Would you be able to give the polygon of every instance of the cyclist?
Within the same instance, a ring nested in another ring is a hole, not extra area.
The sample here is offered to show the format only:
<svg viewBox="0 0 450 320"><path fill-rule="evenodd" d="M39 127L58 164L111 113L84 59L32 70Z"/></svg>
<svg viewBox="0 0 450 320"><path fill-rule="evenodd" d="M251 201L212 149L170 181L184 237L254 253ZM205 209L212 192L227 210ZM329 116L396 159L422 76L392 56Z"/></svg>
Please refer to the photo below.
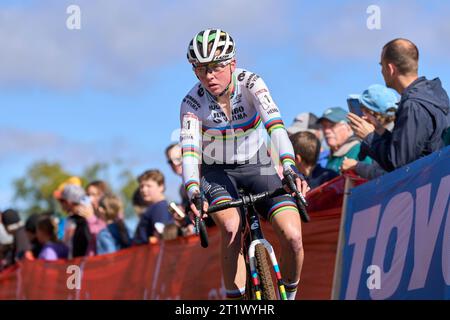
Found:
<svg viewBox="0 0 450 320"><path fill-rule="evenodd" d="M210 205L224 202L238 197L238 189L243 188L252 193L271 191L282 186L282 182L269 156L265 143L264 125L270 138L272 149L278 153L283 169L291 172L295 169L294 153L278 109L271 97L268 88L259 76L247 70L236 68L235 51L235 43L229 34L219 29L207 29L195 35L188 47L187 56L199 81L183 99L180 112L183 161L183 180L189 197L192 201L199 196L202 188L208 203L204 202L204 210ZM289 299L295 299L303 261L303 249L300 217L294 200L289 194L268 200L255 208L259 214L270 222L281 244L280 267ZM246 279L246 270L241 248L241 218L236 208L216 212L212 217L221 231L221 260L227 299L244 299ZM304 194L309 190L307 183L296 176L297 188ZM192 202L191 209L196 216L201 215ZM200 169L202 178L200 182Z"/></svg>

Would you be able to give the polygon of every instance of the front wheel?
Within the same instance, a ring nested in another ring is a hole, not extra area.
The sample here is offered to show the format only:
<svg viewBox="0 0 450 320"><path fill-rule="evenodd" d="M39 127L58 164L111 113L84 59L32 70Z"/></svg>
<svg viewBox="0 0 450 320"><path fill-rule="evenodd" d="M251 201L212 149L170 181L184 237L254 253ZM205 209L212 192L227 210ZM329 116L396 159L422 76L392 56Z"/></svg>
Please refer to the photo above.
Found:
<svg viewBox="0 0 450 320"><path fill-rule="evenodd" d="M268 256L265 247L261 244L257 244L255 248L256 267L260 281L261 297L262 300L277 300L277 298L272 279L271 270L270 265L268 261Z"/></svg>

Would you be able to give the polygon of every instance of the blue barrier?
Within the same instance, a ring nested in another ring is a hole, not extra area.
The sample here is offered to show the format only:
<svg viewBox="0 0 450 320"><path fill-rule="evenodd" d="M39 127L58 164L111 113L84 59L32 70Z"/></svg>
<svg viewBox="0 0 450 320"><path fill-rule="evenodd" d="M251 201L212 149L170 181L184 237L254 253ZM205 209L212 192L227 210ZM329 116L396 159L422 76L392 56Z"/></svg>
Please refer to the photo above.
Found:
<svg viewBox="0 0 450 320"><path fill-rule="evenodd" d="M339 299L450 299L450 208L449 204L450 186L450 146L368 183L352 189L348 197L344 225L344 237L339 294Z"/></svg>

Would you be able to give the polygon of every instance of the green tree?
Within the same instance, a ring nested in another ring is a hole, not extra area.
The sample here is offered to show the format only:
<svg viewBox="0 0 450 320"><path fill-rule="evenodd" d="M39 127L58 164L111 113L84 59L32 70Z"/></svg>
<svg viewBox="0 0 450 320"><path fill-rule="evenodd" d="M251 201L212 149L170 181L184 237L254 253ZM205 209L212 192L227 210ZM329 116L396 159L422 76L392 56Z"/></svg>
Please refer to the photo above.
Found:
<svg viewBox="0 0 450 320"><path fill-rule="evenodd" d="M25 214L36 213L40 213L44 211L55 209L55 202L53 198L53 192L58 186L60 184L71 176L67 171L65 171L59 163L49 163L45 161L40 161L30 166L24 176L13 181L13 185L15 190L14 199L24 202L27 206L24 211Z"/></svg>
<svg viewBox="0 0 450 320"><path fill-rule="evenodd" d="M31 165L27 170L23 176L13 181L14 193L14 200L20 203L21 211L26 215L33 213L41 213L49 210L54 211L60 207L53 197L53 193L59 185L73 175L65 170L59 162L52 163L44 161L40 161ZM118 177L119 183L119 193L123 198L127 216L133 214L131 203L132 196L138 185L137 181L132 172L123 168ZM90 181L104 179L109 176L109 172L111 168L110 164L104 163L95 163L86 167L79 176L84 186Z"/></svg>

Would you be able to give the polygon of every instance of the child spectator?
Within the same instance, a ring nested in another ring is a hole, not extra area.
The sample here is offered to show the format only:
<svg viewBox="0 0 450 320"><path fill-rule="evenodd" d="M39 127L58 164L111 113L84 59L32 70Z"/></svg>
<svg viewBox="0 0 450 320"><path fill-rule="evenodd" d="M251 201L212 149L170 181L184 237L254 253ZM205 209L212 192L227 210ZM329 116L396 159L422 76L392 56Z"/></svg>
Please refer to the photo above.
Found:
<svg viewBox="0 0 450 320"><path fill-rule="evenodd" d="M309 185L312 189L317 187L339 175L335 171L328 169L322 167L318 160L321 148L319 139L313 133L306 131L301 131L290 136L291 141L294 149L296 166L299 171L304 175Z"/></svg>
<svg viewBox="0 0 450 320"><path fill-rule="evenodd" d="M138 177L140 192L142 198L145 202L150 204L146 210L141 216L134 236L133 243L136 244L141 244L148 243L150 237L155 236L155 223L159 222L165 224L173 223L174 221L168 209L168 204L165 199L164 190L165 192L164 175L158 170L149 170L146 171Z"/></svg>
<svg viewBox="0 0 450 320"><path fill-rule="evenodd" d="M47 260L68 259L69 249L63 242L58 240L57 235L57 225L49 215L44 215L38 219L36 227L36 236L39 242L42 246L42 249L38 257L40 259Z"/></svg>
<svg viewBox="0 0 450 320"><path fill-rule="evenodd" d="M98 207L100 217L105 220L107 226L105 229L101 230L97 237L97 254L113 253L121 249L129 247L132 244L127 229L123 220L118 217L123 208L121 200L117 196L108 194L102 197L99 202Z"/></svg>

